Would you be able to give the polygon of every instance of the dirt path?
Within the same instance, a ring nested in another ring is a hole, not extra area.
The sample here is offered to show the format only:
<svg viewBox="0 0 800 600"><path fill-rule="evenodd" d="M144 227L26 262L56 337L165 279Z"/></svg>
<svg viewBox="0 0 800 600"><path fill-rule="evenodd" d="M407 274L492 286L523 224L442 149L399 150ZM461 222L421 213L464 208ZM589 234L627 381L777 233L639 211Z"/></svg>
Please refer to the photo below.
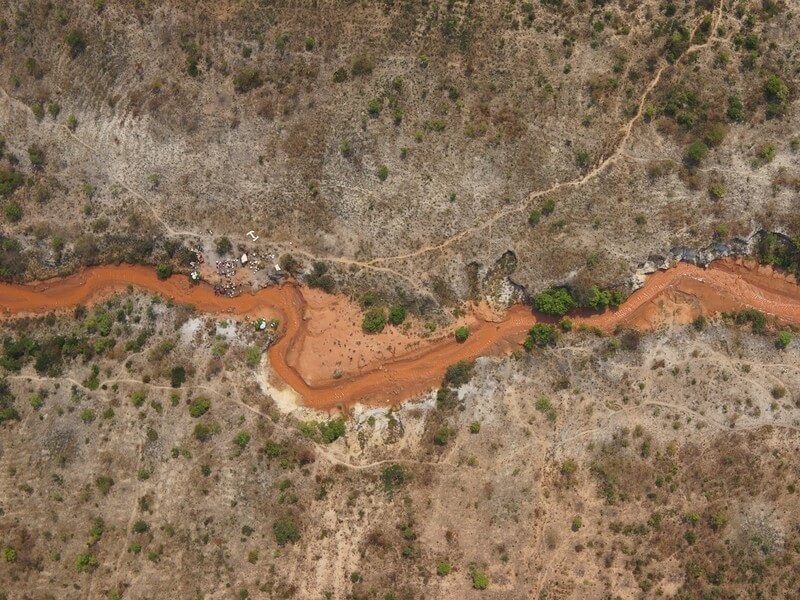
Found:
<svg viewBox="0 0 800 600"><path fill-rule="evenodd" d="M307 339L334 335L329 328L317 333L312 326L307 303L299 287L290 283L233 298L217 296L208 284L193 285L182 275L159 281L152 269L139 266L120 265L92 268L66 278L25 285L0 284L0 308L3 318L70 309L79 304L91 304L133 287L159 294L177 302L192 304L198 312L237 318L256 317L279 318L282 336L267 352L271 367L283 381L298 392L307 406L327 410L347 407L359 402L390 406L439 386L446 367L461 360L472 360L482 355L501 354L518 348L537 318L527 306L518 305L510 308L498 322L475 318L468 341L458 344L450 337L436 341L420 341L417 347L337 379L312 376L314 344L306 344ZM755 308L786 322L800 324L800 287L783 274L742 260L721 260L706 269L683 263L667 271L657 272L619 308L599 314L572 318L576 326L585 325L610 333L619 326L652 329L666 322L684 322L697 315L737 310L747 307ZM365 335L343 326L334 333L342 342L341 353L347 353L349 344L358 344ZM665 304L673 311L665 314ZM334 304L330 310L342 310Z"/></svg>

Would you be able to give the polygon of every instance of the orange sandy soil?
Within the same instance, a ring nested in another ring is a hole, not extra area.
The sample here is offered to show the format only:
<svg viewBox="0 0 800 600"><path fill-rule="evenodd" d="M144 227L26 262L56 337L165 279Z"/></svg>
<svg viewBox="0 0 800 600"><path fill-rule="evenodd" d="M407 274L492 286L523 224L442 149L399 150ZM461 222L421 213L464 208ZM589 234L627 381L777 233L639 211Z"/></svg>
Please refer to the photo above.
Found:
<svg viewBox="0 0 800 600"><path fill-rule="evenodd" d="M25 285L0 284L0 308L6 318L69 309L78 304L91 304L133 286L195 307L199 312L236 317L279 318L282 336L268 351L270 364L280 378L302 396L305 405L321 409L345 408L355 403L393 404L421 394L438 385L447 367L455 362L517 349L537 319L528 306L516 305L500 316L484 306L476 307L465 320L472 332L467 342L458 345L451 335L437 339L426 339L390 326L382 334L370 335L361 332L361 308L342 296L331 296L290 283L231 298L215 295L210 284L192 285L183 275L160 281L152 269L139 266L111 265L86 270L66 278ZM790 323L800 324L800 287L788 276L744 260L721 260L704 269L683 262L668 271L657 272L618 309L572 319L575 325L585 324L609 333L619 326L648 330L665 323L686 323L697 316L752 307ZM332 376L337 368L343 372L338 380ZM408 332L420 331L412 324Z"/></svg>

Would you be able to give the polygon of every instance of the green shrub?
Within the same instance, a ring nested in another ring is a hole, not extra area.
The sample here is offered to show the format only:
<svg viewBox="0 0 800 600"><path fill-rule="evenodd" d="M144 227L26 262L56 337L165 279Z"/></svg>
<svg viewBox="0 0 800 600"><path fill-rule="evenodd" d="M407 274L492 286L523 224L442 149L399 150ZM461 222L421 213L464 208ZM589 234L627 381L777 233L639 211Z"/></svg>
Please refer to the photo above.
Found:
<svg viewBox="0 0 800 600"><path fill-rule="evenodd" d="M87 553L82 553L76 558L75 565L77 572L87 572L92 570L98 566L98 562L96 558L91 554Z"/></svg>
<svg viewBox="0 0 800 600"><path fill-rule="evenodd" d="M770 74L765 82L764 87L765 94L769 102L775 104L781 104L787 100L789 96L789 89L785 82L781 78L774 74Z"/></svg>
<svg viewBox="0 0 800 600"><path fill-rule="evenodd" d="M132 527L132 531L135 533L146 533L149 529L149 525L146 521L142 520L137 520Z"/></svg>
<svg viewBox="0 0 800 600"><path fill-rule="evenodd" d="M477 422L472 422L469 427L469 429L470 433L475 434L479 433L481 429L481 425L480 422L475 421Z"/></svg>
<svg viewBox="0 0 800 600"><path fill-rule="evenodd" d="M388 318L390 323L393 325L399 325L403 323L406 317L407 312L404 306L392 306L389 310L389 314Z"/></svg>
<svg viewBox="0 0 800 600"><path fill-rule="evenodd" d="M342 83L348 80L348 75L347 70L343 68L340 68L334 71L333 78L334 83Z"/></svg>
<svg viewBox="0 0 800 600"><path fill-rule="evenodd" d="M388 178L389 174L389 170L387 166L383 164L381 165L380 165L378 169L377 174L378 177L381 182L385 181Z"/></svg>
<svg viewBox="0 0 800 600"><path fill-rule="evenodd" d="M475 570L471 575L472 580L473 588L477 590L484 590L488 587L489 583L488 577L485 573Z"/></svg>
<svg viewBox="0 0 800 600"><path fill-rule="evenodd" d="M686 157L688 162L693 165L699 165L708 154L708 146L701 140L696 140L687 146Z"/></svg>
<svg viewBox="0 0 800 600"><path fill-rule="evenodd" d="M210 400L204 397L200 397L191 402L189 406L189 411L190 415L194 418L198 418L206 413L210 408Z"/></svg>
<svg viewBox="0 0 800 600"><path fill-rule="evenodd" d="M785 349L792 341L792 336L790 332L786 331L783 331L779 333L776 341L776 345L781 349Z"/></svg>
<svg viewBox="0 0 800 600"><path fill-rule="evenodd" d="M470 335L470 331L465 325L456 329L455 334L455 338L458 343L462 343L466 341Z"/></svg>
<svg viewBox="0 0 800 600"><path fill-rule="evenodd" d="M526 338L523 344L526 350L530 351L535 347L543 348L544 347L555 344L556 338L556 330L555 326L541 323L537 323L530 329Z"/></svg>
<svg viewBox="0 0 800 600"><path fill-rule="evenodd" d="M158 279L165 280L169 278L172 274L173 270L170 264L161 262L157 265L156 271Z"/></svg>
<svg viewBox="0 0 800 600"><path fill-rule="evenodd" d="M247 431L243 431L238 433L234 439L234 443L241 449L244 450L249 443L250 439L250 435Z"/></svg>
<svg viewBox="0 0 800 600"><path fill-rule="evenodd" d="M264 83L260 72L254 68L248 67L242 67L237 73L233 81L234 89L236 92L241 94L246 93L254 89L261 87Z"/></svg>
<svg viewBox="0 0 800 600"><path fill-rule="evenodd" d="M331 443L344 435L346 430L344 418L339 418L326 422L322 422L317 425L321 435L322 441L325 443Z"/></svg>
<svg viewBox="0 0 800 600"><path fill-rule="evenodd" d="M213 432L210 426L203 423L197 423L194 428L193 433L194 437L199 441L204 442L209 440L212 436Z"/></svg>
<svg viewBox="0 0 800 600"><path fill-rule="evenodd" d="M382 475L382 480L385 492L391 492L399 486L404 484L411 479L411 475L403 466L396 464L384 468Z"/></svg>
<svg viewBox="0 0 800 600"><path fill-rule="evenodd" d="M551 198L546 198L542 206L541 212L543 216L548 216L554 212L555 206L555 200Z"/></svg>
<svg viewBox="0 0 800 600"><path fill-rule="evenodd" d="M251 346L245 349L245 361L248 367L254 368L258 365L261 359L261 349L256 346Z"/></svg>
<svg viewBox="0 0 800 600"><path fill-rule="evenodd" d="M45 155L43 150L37 146L33 145L28 148L28 154L31 165L34 170L40 170L43 168L45 160Z"/></svg>
<svg viewBox="0 0 800 600"><path fill-rule="evenodd" d="M562 316L579 305L577 303L566 288L554 288L537 295L534 299L534 305L536 309L543 313L553 315Z"/></svg>
<svg viewBox="0 0 800 600"><path fill-rule="evenodd" d="M222 237L216 240L216 250L219 255L223 256L231 252L233 248L232 243L228 237Z"/></svg>
<svg viewBox="0 0 800 600"><path fill-rule="evenodd" d="M380 113L382 109L382 103L380 99L375 98L369 101L368 108L368 113L373 117L377 117Z"/></svg>
<svg viewBox="0 0 800 600"><path fill-rule="evenodd" d="M5 216L8 221L12 223L17 223L22 219L23 213L22 208L19 203L13 200L6 202L3 208Z"/></svg>
<svg viewBox="0 0 800 600"><path fill-rule="evenodd" d="M80 418L83 422L87 424L91 423L95 420L96 416L95 412L89 408L83 408L80 412Z"/></svg>
<svg viewBox="0 0 800 600"><path fill-rule="evenodd" d="M115 482L112 477L106 476L100 476L95 480L95 484L98 489L104 496L108 494L110 490L113 486Z"/></svg>
<svg viewBox="0 0 800 600"><path fill-rule="evenodd" d="M15 549L9 546L5 546L3 550L5 560L9 563L14 563L17 559L17 553Z"/></svg>
<svg viewBox="0 0 800 600"><path fill-rule="evenodd" d="M335 282L332 277L328 274L328 265L318 261L313 263L312 267L312 271L307 277L307 282L310 287L322 289L328 293L333 293L335 286Z"/></svg>
<svg viewBox="0 0 800 600"><path fill-rule="evenodd" d="M472 376L474 364L474 362L464 361L459 361L459 362L449 366L446 371L444 379L444 386L458 387L469 382Z"/></svg>
<svg viewBox="0 0 800 600"><path fill-rule="evenodd" d="M171 386L174 388L180 388L182 384L186 381L186 373L185 368L181 366L176 366L171 371Z"/></svg>
<svg viewBox="0 0 800 600"><path fill-rule="evenodd" d="M532 210L529 215L528 219L528 223L530 226L534 226L538 224L541 218L541 214L539 210Z"/></svg>
<svg viewBox="0 0 800 600"><path fill-rule="evenodd" d="M306 51L311 51L314 49L315 45L315 41L313 37L307 36L304 41L304 46Z"/></svg>
<svg viewBox="0 0 800 600"><path fill-rule="evenodd" d="M571 531L576 532L580 530L582 526L582 518L579 516L575 516L572 521L571 526Z"/></svg>
<svg viewBox="0 0 800 600"><path fill-rule="evenodd" d="M131 393L131 401L134 407L138 408L142 406L146 398L147 394L146 390L138 390Z"/></svg>
<svg viewBox="0 0 800 600"><path fill-rule="evenodd" d="M23 184L23 175L14 169L4 169L0 168L0 195L4 196L8 196L14 192L19 187Z"/></svg>
<svg viewBox="0 0 800 600"><path fill-rule="evenodd" d="M357 54L352 57L351 64L351 72L353 76L362 76L371 74L375 66L375 60L370 54Z"/></svg>
<svg viewBox="0 0 800 600"><path fill-rule="evenodd" d="M386 315L383 308L373 308L366 312L362 324L362 329L369 333L377 333L382 332L386 324Z"/></svg>
<svg viewBox="0 0 800 600"><path fill-rule="evenodd" d="M444 560L437 564L437 575L442 577L446 576L450 573L452 569L451 565L448 560Z"/></svg>
<svg viewBox="0 0 800 600"><path fill-rule="evenodd" d="M300 538L300 534L297 525L294 520L292 515L289 514L277 519L273 525L273 531L279 546L285 546L287 542L296 543Z"/></svg>
<svg viewBox="0 0 800 600"><path fill-rule="evenodd" d="M69 48L71 57L75 58L81 54L85 50L86 44L84 36L79 30L74 29L69 31L66 37L66 41Z"/></svg>

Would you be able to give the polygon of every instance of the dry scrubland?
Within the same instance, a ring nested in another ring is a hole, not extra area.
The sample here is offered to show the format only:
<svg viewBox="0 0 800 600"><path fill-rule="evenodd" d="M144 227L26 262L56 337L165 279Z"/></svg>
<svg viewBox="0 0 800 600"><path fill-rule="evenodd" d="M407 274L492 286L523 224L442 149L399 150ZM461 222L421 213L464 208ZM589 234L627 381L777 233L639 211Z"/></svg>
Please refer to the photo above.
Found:
<svg viewBox="0 0 800 600"><path fill-rule="evenodd" d="M765 228L797 236L800 13L791 1L595 1L171 2L97 1L6 3L0 20L0 279L21 280L72 271L82 265L126 260L186 268L200 242L212 263L221 236L248 250L245 231L257 230L259 251L296 257L307 272L315 260L326 263L305 280L359 298L363 305L401 305L442 323L441 307L469 298L509 295L508 275L533 292L562 282L582 290L617 285L646 257L678 245L696 247ZM392 411L361 410L344 422L303 411L283 415L268 397L263 352L271 339L252 330L132 292L74 315L2 322L0 334L0 598L376 598L785 598L797 593L800 536L797 495L800 379L798 343L778 351L773 338L727 320L640 336L629 331L602 338L578 331L561 334L557 345L499 360L482 359L448 388ZM761 259L797 271L800 244L773 237L761 244Z"/></svg>
<svg viewBox="0 0 800 600"><path fill-rule="evenodd" d="M0 481L1 591L5 598L160 598L167 588L175 598L412 598L431 597L556 598L743 597L789 597L797 587L800 533L797 497L798 347L777 351L772 338L722 320L703 330L680 328L642 337L630 331L602 339L588 333L565 333L555 347L500 360L481 359L461 382L393 412L366 410L319 427L308 414L281 415L260 389L262 339L239 328L141 297L120 297L91 312L47 320L49 335L73 339L59 355L41 332L44 319L6 324L2 336L18 341L30 337L38 343L4 346L2 392L4 415ZM173 369L186 365L185 382Z"/></svg>
<svg viewBox="0 0 800 600"><path fill-rule="evenodd" d="M517 255L516 279L533 291L574 277L602 284L620 283L638 261L676 245L697 246L762 227L798 232L791 206L797 196L798 7L784 1L610 2L563 0L524 2L383 2L247 3L98 2L18 3L8 8L0 27L0 133L4 138L3 169L15 169L26 183L5 199L3 277L25 277L25 265L38 276L105 259L181 263L180 243L210 247L220 234L244 246L249 228L261 234L260 247L328 261L342 288L359 293L379 285L387 295L410 297L424 307L465 298L475 292L473 283L509 249ZM532 210L542 213L537 226L527 223ZM705 143L688 157L691 142Z"/></svg>

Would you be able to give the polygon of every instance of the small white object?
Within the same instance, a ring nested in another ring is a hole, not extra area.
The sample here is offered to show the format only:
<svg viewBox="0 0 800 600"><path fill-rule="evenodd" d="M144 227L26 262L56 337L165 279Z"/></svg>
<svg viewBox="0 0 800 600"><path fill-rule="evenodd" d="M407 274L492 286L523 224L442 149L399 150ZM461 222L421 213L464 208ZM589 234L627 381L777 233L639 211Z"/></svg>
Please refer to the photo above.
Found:
<svg viewBox="0 0 800 600"><path fill-rule="evenodd" d="M252 230L248 232L247 233L246 235L250 237L254 242L258 240L259 238L260 237L255 235L253 230Z"/></svg>
<svg viewBox="0 0 800 600"><path fill-rule="evenodd" d="M240 259L240 261L242 265L247 264L249 259L248 258L247 254L243 254Z"/></svg>
<svg viewBox="0 0 800 600"><path fill-rule="evenodd" d="M277 272L280 272L281 270L280 266L277 264L275 264L274 267Z"/></svg>

